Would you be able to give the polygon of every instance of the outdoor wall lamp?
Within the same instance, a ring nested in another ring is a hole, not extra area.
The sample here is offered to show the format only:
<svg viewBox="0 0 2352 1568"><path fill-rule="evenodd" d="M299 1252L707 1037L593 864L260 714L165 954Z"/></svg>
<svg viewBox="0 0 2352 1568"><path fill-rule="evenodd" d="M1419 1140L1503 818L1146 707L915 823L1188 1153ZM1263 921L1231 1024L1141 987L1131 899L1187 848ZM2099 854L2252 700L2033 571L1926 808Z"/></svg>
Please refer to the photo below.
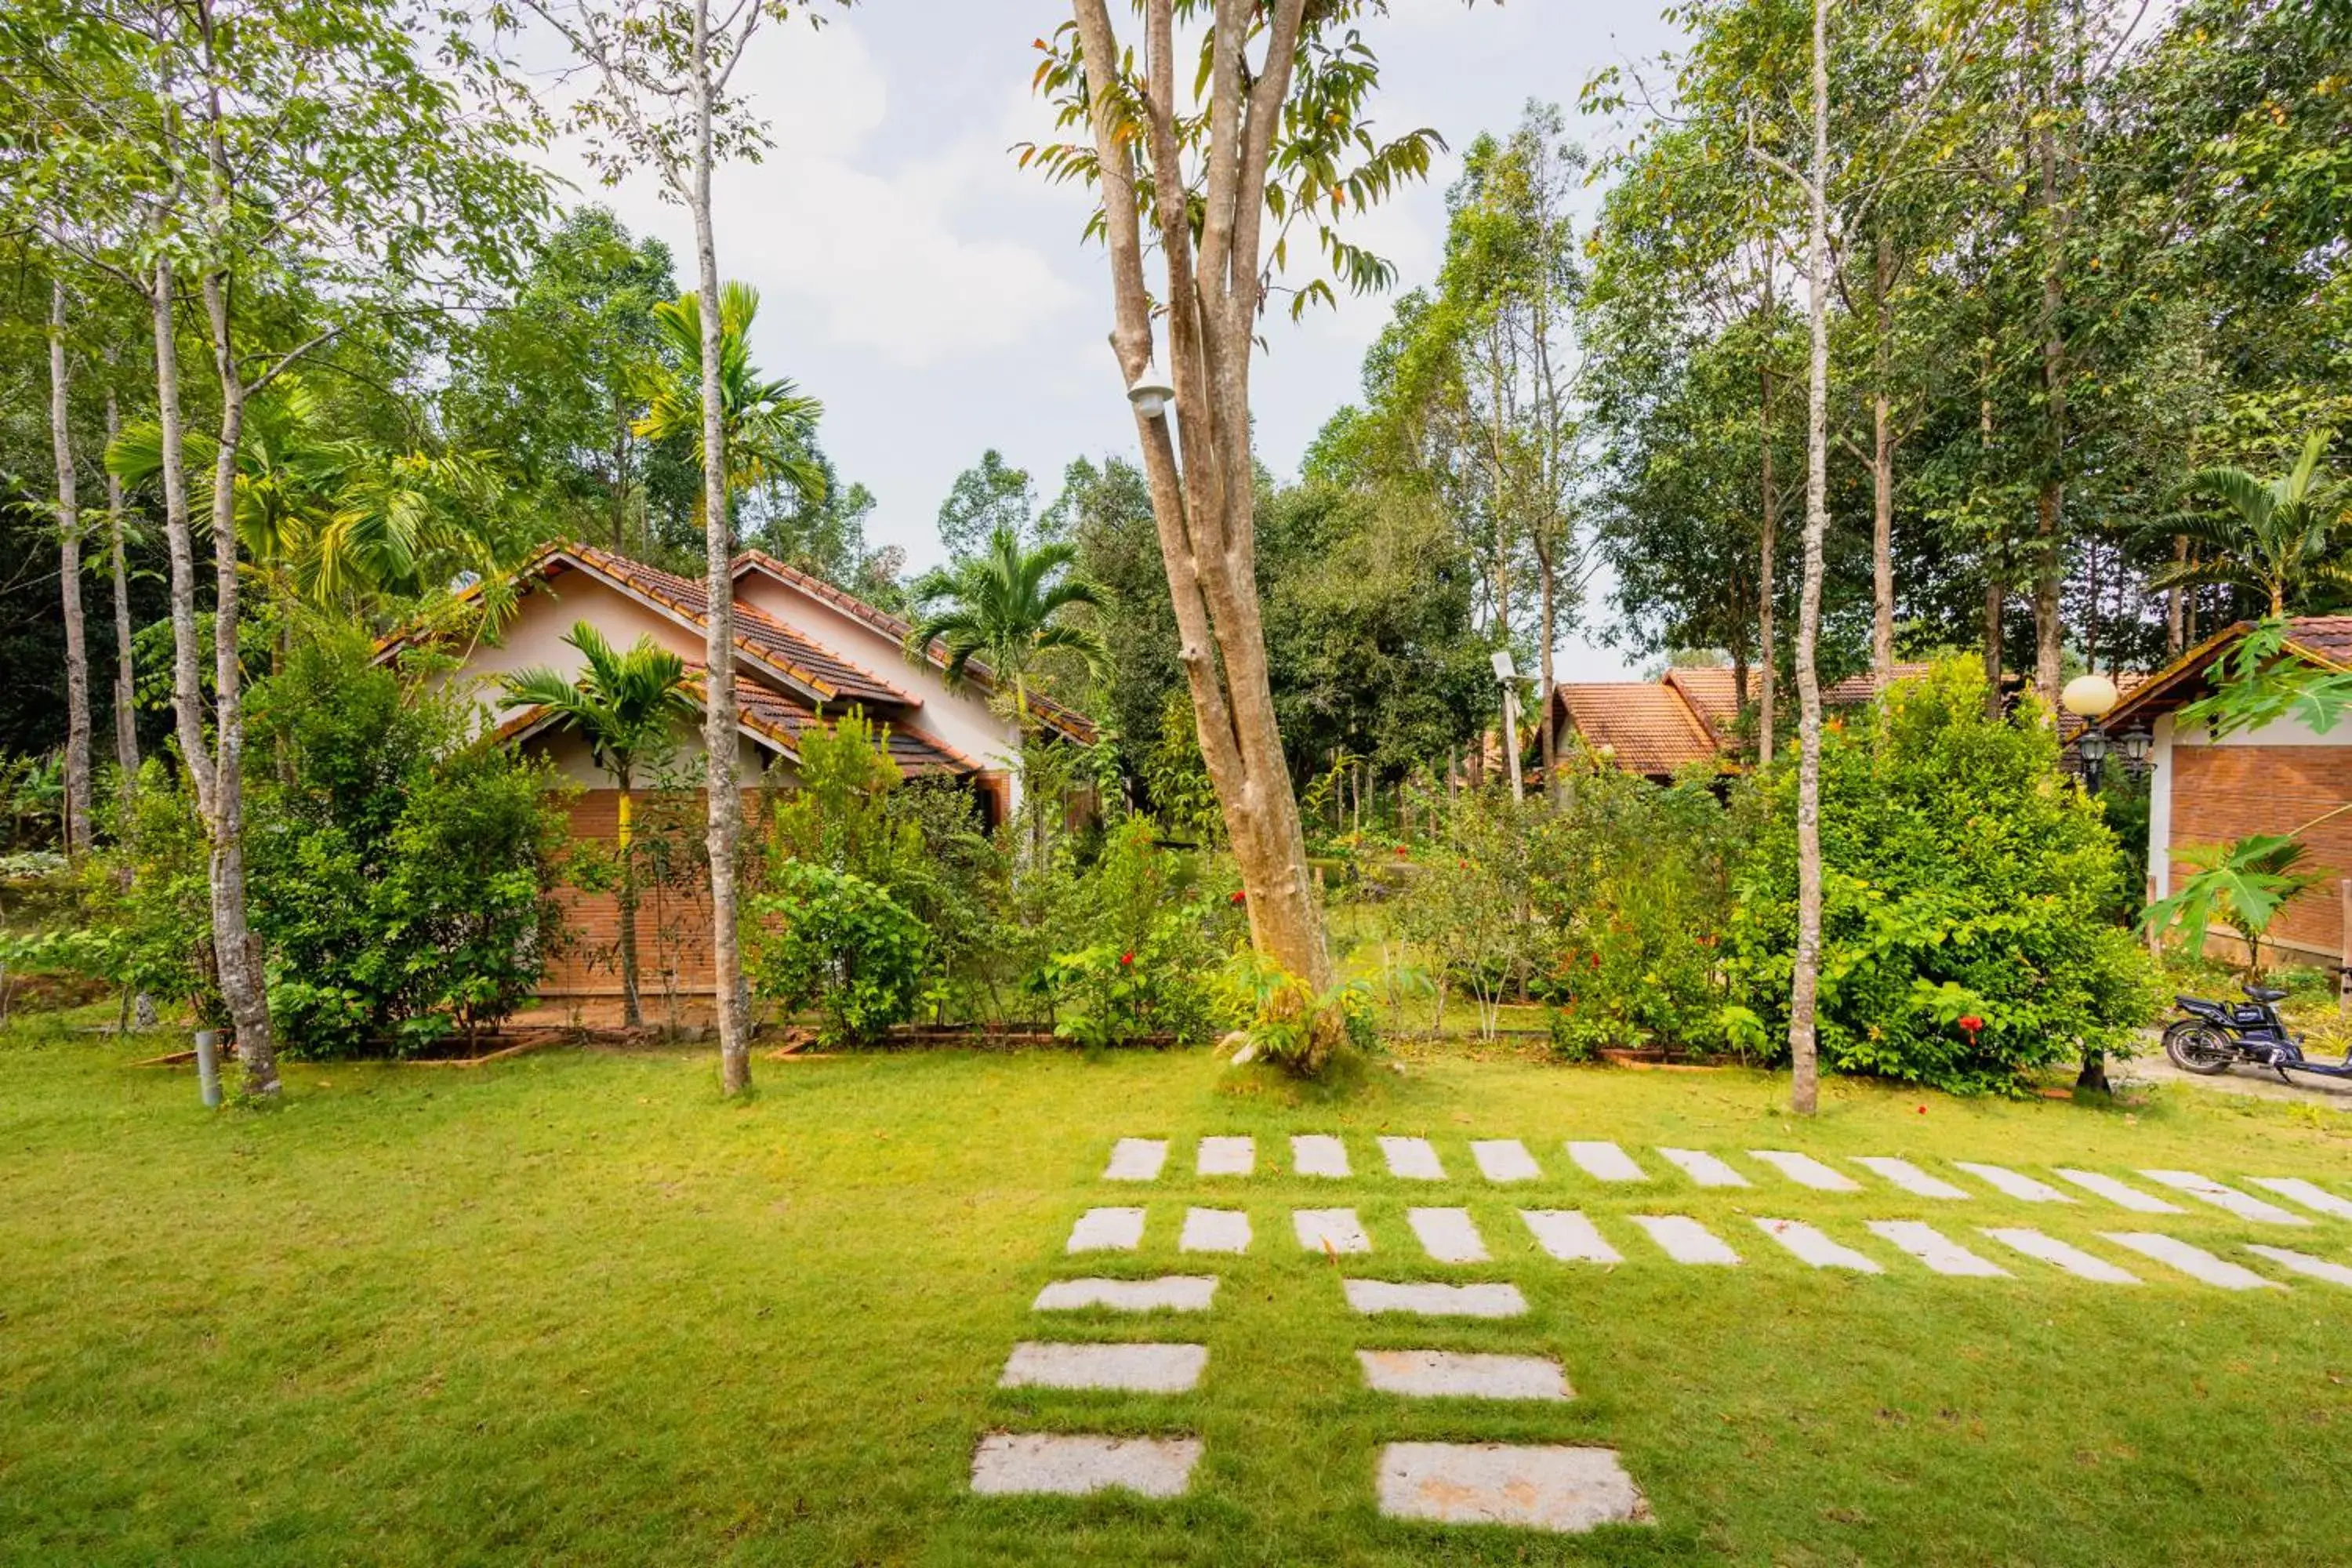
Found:
<svg viewBox="0 0 2352 1568"><path fill-rule="evenodd" d="M1157 368L1153 362L1148 361L1146 366L1128 389L1128 396L1139 413L1147 419L1161 418L1174 397L1176 390L1171 384Z"/></svg>

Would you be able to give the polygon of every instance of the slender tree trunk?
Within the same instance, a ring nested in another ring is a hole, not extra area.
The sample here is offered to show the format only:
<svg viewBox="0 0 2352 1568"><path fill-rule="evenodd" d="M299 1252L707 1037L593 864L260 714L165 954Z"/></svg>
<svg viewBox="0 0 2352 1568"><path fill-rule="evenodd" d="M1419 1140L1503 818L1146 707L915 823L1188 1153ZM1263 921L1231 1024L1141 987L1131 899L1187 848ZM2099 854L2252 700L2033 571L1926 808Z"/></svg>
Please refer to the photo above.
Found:
<svg viewBox="0 0 2352 1568"><path fill-rule="evenodd" d="M1736 710L1744 711L1748 702L1751 674L1748 652L1743 638L1735 638L1730 651L1735 682L1735 695Z"/></svg>
<svg viewBox="0 0 2352 1568"><path fill-rule="evenodd" d="M1557 807L1564 800L1563 783L1559 776L1558 740L1552 694L1554 688L1557 599L1554 564L1550 547L1539 547L1537 553L1540 577L1540 621L1543 639L1539 656L1540 674L1540 753L1545 777L1545 795Z"/></svg>
<svg viewBox="0 0 2352 1568"><path fill-rule="evenodd" d="M65 342L67 289L61 279L52 279L48 337L51 433L56 469L61 602L66 638L68 729L65 759L64 845L68 857L79 857L92 847L91 725L85 614L83 608L80 518L69 421L69 395Z"/></svg>
<svg viewBox="0 0 2352 1568"><path fill-rule="evenodd" d="M2063 668L2062 589L2064 573L2063 512L2066 404L2063 329L2060 315L2063 301L2063 258L2054 126L2049 122L2055 108L2044 97L2042 120L2035 132L2035 153L2044 234L2042 291L2042 376L2044 393L2044 474L2037 500L2034 606L2036 638L2036 686L2051 722L2055 723Z"/></svg>
<svg viewBox="0 0 2352 1568"><path fill-rule="evenodd" d="M244 837L242 677L238 643L240 589L236 518L236 466L247 392L235 352L228 279L217 271L206 274L203 287L221 399L214 481L212 522L215 539L215 746L213 807L208 814L215 942L224 999L232 1016L247 1095L271 1096L280 1092L260 942L249 927Z"/></svg>
<svg viewBox="0 0 2352 1568"><path fill-rule="evenodd" d="M1989 717L1999 718L2002 709L2001 681L2004 655L2004 634L2003 624L2007 587L1998 574L1988 575L1983 607L1983 661L1987 689L1987 711Z"/></svg>
<svg viewBox="0 0 2352 1568"><path fill-rule="evenodd" d="M2187 647L2185 607L2186 595L2182 585L2177 584L2167 591L2167 650L2168 656L2178 656ZM2188 539L2176 534L2172 559L2176 566L2184 565L2188 559Z"/></svg>
<svg viewBox="0 0 2352 1568"><path fill-rule="evenodd" d="M724 1094L733 1096L750 1089L750 1015L739 945L738 852L741 831L741 803L738 784L738 727L733 670L733 585L721 377L720 289L712 225L713 102L709 62L709 0L694 0L692 41L695 128L691 200L701 301L701 383L708 614L706 703L708 848L711 883L712 956Z"/></svg>
<svg viewBox="0 0 2352 1568"><path fill-rule="evenodd" d="M1762 373L1763 390L1759 408L1762 518L1761 521L1758 598L1759 644L1758 730L1758 757L1759 767L1769 768L1773 761L1776 737L1777 651L1775 629L1775 606L1780 493L1776 479L1774 445L1770 419L1772 374L1768 366Z"/></svg>
<svg viewBox="0 0 2352 1568"><path fill-rule="evenodd" d="M1893 256L1882 226L1876 240L1874 287L1874 315L1872 476L1873 479L1873 620L1872 648L1874 685L1882 693L1892 683L1894 661L1895 595L1892 554L1893 466L1895 450L1888 389L1892 311Z"/></svg>
<svg viewBox="0 0 2352 1568"><path fill-rule="evenodd" d="M1273 704L1255 581L1249 370L1258 312L1264 194L1270 147L1288 95L1304 0L1276 0L1263 18L1268 36L1261 73L1244 77L1242 46L1259 12L1241 0L1219 0L1213 14L1211 125L1197 256L1176 124L1176 62L1171 0L1148 0L1145 17L1148 89L1143 106L1162 262L1170 373L1177 392L1172 417L1134 411L1203 758L1219 798L1244 888L1255 949L1321 993L1334 973ZM1121 58L1106 0L1073 0L1088 76L1117 318L1111 341L1124 381L1130 386L1152 359L1152 296L1146 283L1136 183L1138 147L1113 111L1123 94L1103 72Z"/></svg>
<svg viewBox="0 0 2352 1568"><path fill-rule="evenodd" d="M124 533L124 497L121 480L110 468L107 474L109 546L116 661L113 689L113 719L121 800L127 807L135 794L140 760L136 719L135 664L131 615L129 602ZM120 433L120 416L115 390L110 384L105 396L107 442L110 450Z"/></svg>
<svg viewBox="0 0 2352 1568"><path fill-rule="evenodd" d="M1813 0L1812 153L1809 187L1808 293L1811 342L1808 405L1807 510L1804 529L1804 563L1795 663L1800 703L1800 762L1797 811L1799 889L1798 923L1789 1028L1792 1068L1791 1106L1800 1114L1812 1114L1818 1104L1816 1011L1820 958L1823 874L1819 828L1821 698L1815 658L1823 566L1822 551L1826 524L1827 383L1828 378L1826 181L1828 177L1828 82L1826 44L1828 0Z"/></svg>
<svg viewBox="0 0 2352 1568"><path fill-rule="evenodd" d="M624 995L625 1025L631 1029L642 1028L641 973L636 921L638 900L634 850L632 781L626 773L619 774L616 795L616 839L620 859L620 879L616 900L620 965Z"/></svg>
<svg viewBox="0 0 2352 1568"><path fill-rule="evenodd" d="M612 551L617 555L626 555L625 526L628 486L627 457L630 447L629 420L620 390L616 385L613 395L614 444L613 448L614 474L610 524Z"/></svg>

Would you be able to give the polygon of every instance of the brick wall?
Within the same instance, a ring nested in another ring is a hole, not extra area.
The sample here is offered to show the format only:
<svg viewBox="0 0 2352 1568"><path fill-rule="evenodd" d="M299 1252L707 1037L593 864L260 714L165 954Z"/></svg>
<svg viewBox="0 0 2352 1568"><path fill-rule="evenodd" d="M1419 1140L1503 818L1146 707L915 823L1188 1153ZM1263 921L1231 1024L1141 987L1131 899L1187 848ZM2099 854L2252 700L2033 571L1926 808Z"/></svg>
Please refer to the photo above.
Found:
<svg viewBox="0 0 2352 1568"><path fill-rule="evenodd" d="M681 995L709 995L712 989L708 875L699 859L707 818L699 791L687 797L661 802L638 795L635 811L642 879L637 919L641 997L651 1013L673 985ZM618 910L614 894L566 889L561 896L567 914L568 942L540 984L539 995L550 998L617 998L622 993L618 954ZM604 789L585 791L570 807L573 837L613 846L617 824L617 791ZM675 870L667 878L647 877L647 846L671 844ZM760 791L744 791L747 843L761 833ZM659 830L664 818L677 824L673 831Z"/></svg>
<svg viewBox="0 0 2352 1568"><path fill-rule="evenodd" d="M2172 750L2171 843L2175 847L2234 840L2255 833L2286 833L2352 800L2352 746L2175 746ZM2265 943L2279 942L2324 962L2336 962L2343 948L2342 900L2337 882L2352 874L2352 812L2306 833L2307 850L2300 869L2319 875L2322 880L2287 903L2272 923ZM2190 870L2175 854L2171 872L2175 889Z"/></svg>

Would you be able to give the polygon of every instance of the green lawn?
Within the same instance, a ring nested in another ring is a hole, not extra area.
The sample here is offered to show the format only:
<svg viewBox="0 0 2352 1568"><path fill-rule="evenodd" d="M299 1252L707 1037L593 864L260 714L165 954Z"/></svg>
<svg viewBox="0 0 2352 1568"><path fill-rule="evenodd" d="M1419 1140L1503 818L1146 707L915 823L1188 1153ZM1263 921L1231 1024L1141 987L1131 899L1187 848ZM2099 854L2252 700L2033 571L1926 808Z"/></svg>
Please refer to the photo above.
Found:
<svg viewBox="0 0 2352 1568"><path fill-rule="evenodd" d="M1341 1104L1317 1105L1199 1056L931 1055L761 1064L760 1099L721 1106L706 1054L548 1051L482 1070L300 1068L279 1112L203 1114L188 1075L126 1067L135 1049L22 1031L0 1039L0 1560L14 1563L1435 1564L1439 1563L2276 1563L2342 1561L2352 1535L2352 1291L2308 1280L2254 1297L2191 1283L2094 1240L2098 1229L2156 1228L2224 1252L2266 1238L2352 1262L2352 1223L2274 1236L2216 1212L2175 1218L1979 1198L1940 1206L1871 1182L1863 1194L1699 1191L1679 1177L1618 1193L1574 1175L1561 1137L1612 1137L1663 1173L1652 1144L1748 1148L1961 1158L2305 1176L2352 1194L2352 1119L2179 1091L2127 1115L2057 1102L1975 1103L1836 1085L1814 1124L1782 1118L1771 1079L1416 1059ZM1580 1540L1398 1525L1373 1512L1374 1455L1400 1437L1591 1442L1618 1447L1659 1523ZM975 1500L965 1489L974 1441L992 1428L1199 1434L1207 1453L1182 1502ZM1211 1191L1250 1210L1258 1236L1204 1317L1043 1323L1026 1306L1045 1280L1082 1272L1172 1272L1182 1207ZM1350 1316L1329 1262L1296 1247L1288 1208L1353 1203L1379 1249L1352 1266L1385 1277L1516 1279L1535 1310L1515 1323L1423 1326ZM1543 1410L1407 1406L1360 1389L1356 1346L1544 1349L1563 1359L1578 1400ZM1016 1339L1205 1338L1210 1373L1197 1394L1149 1398L995 1389ZM1926 1217L1992 1256L1974 1224L2031 1224L2115 1256L2150 1282L2137 1290L2080 1283L2015 1258L2016 1280L1940 1279L1867 1236L1871 1217ZM1630 1256L1613 1271L1540 1258L1510 1209L1582 1206ZM1808 1218L1888 1261L1885 1278L1817 1274L1756 1234L1748 1212ZM1409 1202L1467 1205L1496 1253L1493 1265L1450 1271L1421 1260L1402 1218ZM1749 1258L1736 1271L1679 1268L1643 1249L1622 1215L1695 1214ZM1150 1205L1145 1251L1108 1263L1062 1256L1070 1222L1091 1204ZM1349 1132L1356 1180L1302 1183L1270 1139L1297 1130ZM1469 1137L1524 1137L1548 1174L1507 1196L1472 1179ZM1429 1133L1455 1179L1436 1189L1379 1173L1372 1132ZM1191 1174L1192 1134L1257 1132L1261 1174L1236 1184ZM1149 1188L1097 1180L1120 1133L1174 1136L1170 1172Z"/></svg>

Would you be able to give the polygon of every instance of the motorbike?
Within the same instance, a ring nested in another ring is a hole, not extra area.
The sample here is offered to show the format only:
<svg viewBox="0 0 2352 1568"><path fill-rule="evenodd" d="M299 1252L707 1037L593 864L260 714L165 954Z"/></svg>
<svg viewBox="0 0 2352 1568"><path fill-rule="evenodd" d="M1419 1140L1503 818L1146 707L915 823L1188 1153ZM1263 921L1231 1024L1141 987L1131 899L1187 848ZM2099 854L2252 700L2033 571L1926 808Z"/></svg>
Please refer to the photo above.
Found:
<svg viewBox="0 0 2352 1568"><path fill-rule="evenodd" d="M2284 1083L2289 1070L2340 1079L2352 1079L2352 1050L2341 1063L2311 1060L2303 1054L2301 1037L2290 1037L2275 1006L2288 993L2250 984L2242 988L2248 1002L2237 1003L2179 995L2174 999L2184 1015L2168 1026L2162 1038L2167 1057L2181 1070L2202 1076L2220 1075L2241 1062L2274 1070Z"/></svg>

